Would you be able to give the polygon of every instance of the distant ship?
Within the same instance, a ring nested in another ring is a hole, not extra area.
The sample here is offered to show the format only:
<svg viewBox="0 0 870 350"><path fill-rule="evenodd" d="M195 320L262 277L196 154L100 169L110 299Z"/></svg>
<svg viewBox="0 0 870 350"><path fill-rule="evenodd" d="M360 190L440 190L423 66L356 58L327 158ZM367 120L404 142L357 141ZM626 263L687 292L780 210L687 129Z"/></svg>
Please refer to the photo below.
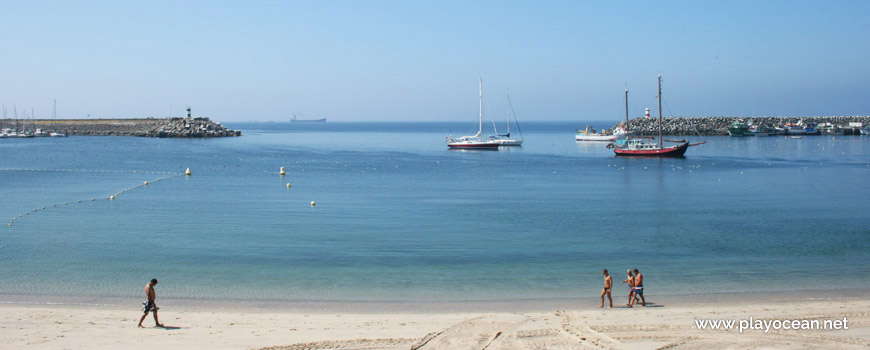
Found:
<svg viewBox="0 0 870 350"><path fill-rule="evenodd" d="M298 119L295 114L290 120L290 122L326 122L327 119L326 118L314 119Z"/></svg>

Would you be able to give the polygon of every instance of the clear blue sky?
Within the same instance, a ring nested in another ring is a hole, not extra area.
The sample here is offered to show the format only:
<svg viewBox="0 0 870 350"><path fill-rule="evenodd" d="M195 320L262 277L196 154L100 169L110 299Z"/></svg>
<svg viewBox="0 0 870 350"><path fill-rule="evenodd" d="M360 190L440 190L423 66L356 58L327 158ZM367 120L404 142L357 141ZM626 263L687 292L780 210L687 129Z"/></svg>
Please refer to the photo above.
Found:
<svg viewBox="0 0 870 350"><path fill-rule="evenodd" d="M297 112L309 117L328 117L332 121L473 121L477 115L477 77L483 76L487 109L501 119L507 88L522 121L567 120L617 120L623 117L623 88L628 84L632 117L642 115L644 106L656 111L656 74L662 73L666 115L839 115L870 114L870 1L542 1L238 1L12 1L0 1L0 101L10 110L35 110L37 117L51 117L51 100L57 99L59 117L150 117L182 114L183 106L191 105L195 113L221 121L271 120L284 121Z"/></svg>

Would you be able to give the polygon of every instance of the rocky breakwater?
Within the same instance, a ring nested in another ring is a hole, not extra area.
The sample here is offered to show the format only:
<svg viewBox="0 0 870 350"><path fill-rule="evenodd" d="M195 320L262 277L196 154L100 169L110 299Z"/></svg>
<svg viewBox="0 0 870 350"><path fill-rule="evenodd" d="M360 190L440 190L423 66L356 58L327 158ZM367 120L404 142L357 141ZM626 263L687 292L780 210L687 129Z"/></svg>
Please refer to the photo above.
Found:
<svg viewBox="0 0 870 350"><path fill-rule="evenodd" d="M728 127L735 121L742 121L753 124L762 125L768 124L778 126L788 123L799 123L802 119L804 123L830 123L834 125L846 126L851 122L860 122L865 126L870 125L870 116L829 116L827 117L667 117L663 118L662 131L664 135L728 135ZM658 118L636 118L620 123L626 130L631 131L633 135L647 136L652 135L658 135L659 129Z"/></svg>
<svg viewBox="0 0 870 350"><path fill-rule="evenodd" d="M197 138L218 137L241 136L241 131L229 129L216 122L204 117L194 118L157 118L135 119L75 119L53 120L21 120L17 121L20 130L23 126L29 130L42 129L43 131L63 133L67 135L125 136L172 138ZM5 124L10 125L16 122L7 120Z"/></svg>

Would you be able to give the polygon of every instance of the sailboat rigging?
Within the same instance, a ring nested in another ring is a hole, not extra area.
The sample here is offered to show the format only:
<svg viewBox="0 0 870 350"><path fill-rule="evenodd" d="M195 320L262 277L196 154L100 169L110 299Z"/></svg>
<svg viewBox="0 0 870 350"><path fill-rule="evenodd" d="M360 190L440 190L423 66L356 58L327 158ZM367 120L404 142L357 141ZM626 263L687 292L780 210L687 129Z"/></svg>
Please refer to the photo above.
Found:
<svg viewBox="0 0 870 350"><path fill-rule="evenodd" d="M482 76L479 79L479 128L477 134L472 136L464 136L457 138L447 137L446 141L450 149L478 149L497 150L500 144L494 140L488 139L483 139L482 134Z"/></svg>
<svg viewBox="0 0 870 350"><path fill-rule="evenodd" d="M514 117L517 129L520 133L520 139L511 139L511 123L510 118L513 107L510 99L509 90L507 93L506 114L507 134L499 134L496 132L497 136L492 136L488 139L497 142L502 146L521 146L523 142L522 133L519 127L518 120L516 120L516 114L514 110Z"/></svg>
<svg viewBox="0 0 870 350"><path fill-rule="evenodd" d="M677 145L666 147L663 146L663 130L661 80L661 76L659 73L658 80L658 93L657 97L659 105L659 140L658 144L652 143L646 143L639 138L635 138L627 137L625 144L614 146L614 151L617 156L642 156L665 157L682 157L688 148L688 147L702 144L706 142L691 144L684 140L674 141L667 140L670 142L680 143Z"/></svg>

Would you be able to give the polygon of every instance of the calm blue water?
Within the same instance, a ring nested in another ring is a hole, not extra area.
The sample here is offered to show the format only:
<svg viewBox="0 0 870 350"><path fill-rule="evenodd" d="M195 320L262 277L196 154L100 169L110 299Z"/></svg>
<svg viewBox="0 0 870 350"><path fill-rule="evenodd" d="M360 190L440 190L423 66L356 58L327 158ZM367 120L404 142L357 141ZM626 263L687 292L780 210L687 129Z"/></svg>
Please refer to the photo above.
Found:
<svg viewBox="0 0 870 350"><path fill-rule="evenodd" d="M706 145L691 148L684 159L617 158L601 143L576 143L572 132L587 123L524 123L524 147L482 152L448 151L444 136L472 134L477 127L471 123L330 123L323 124L239 123L227 126L243 130L244 137L198 140L119 137L83 137L0 140L0 218L5 219L0 241L0 299L65 301L75 298L140 298L142 285L151 277L159 277L161 298L198 301L231 300L270 302L321 301L441 301L569 298L599 294L602 268L609 268L619 282L627 268L638 267L646 276L647 294L669 295L731 292L867 288L870 269L870 137L745 138L705 137ZM110 201L105 197L143 183L182 173L188 167L194 176L178 176L127 191ZM289 172L283 179L277 172L282 165ZM11 228L4 225L21 214ZM597 128L612 124L591 122Z"/></svg>

